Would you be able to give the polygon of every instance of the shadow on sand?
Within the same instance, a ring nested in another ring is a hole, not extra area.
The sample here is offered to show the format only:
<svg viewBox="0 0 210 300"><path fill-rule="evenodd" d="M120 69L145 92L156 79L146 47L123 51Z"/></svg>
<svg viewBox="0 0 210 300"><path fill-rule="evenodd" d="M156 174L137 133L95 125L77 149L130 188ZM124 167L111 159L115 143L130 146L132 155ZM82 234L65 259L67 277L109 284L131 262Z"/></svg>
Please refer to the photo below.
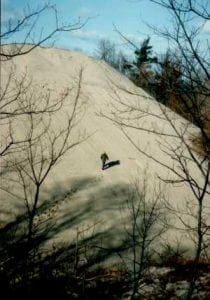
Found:
<svg viewBox="0 0 210 300"><path fill-rule="evenodd" d="M125 205L128 186L122 184L112 185L108 188L99 185L99 181L93 177L85 177L83 178L76 178L66 182L57 183L44 191L43 200L37 210L32 242L27 243L27 233L28 215L24 212L0 228L0 280L2 289L9 299L15 299L20 295L22 300L30 299L34 300L43 296L50 298L56 297L64 300L75 299L104 299L109 300L113 299L113 293L118 295L117 299L121 299L124 285L116 279L109 283L97 274L107 274L108 270L102 264L109 260L115 262L119 255L125 252L129 246L128 236L124 236L124 232L119 232L119 228L110 222L110 226L105 226L107 222L114 219L113 212L118 211L120 207ZM68 230L69 234L67 239L61 238L56 241L56 237ZM86 196L85 201L78 205L78 198ZM48 241L53 241L52 248L46 246ZM107 216L105 225L102 220ZM86 229L85 223L89 219ZM100 279L91 280L96 277Z"/></svg>
<svg viewBox="0 0 210 300"><path fill-rule="evenodd" d="M120 165L120 160L115 160L117 161L111 161L105 164L104 169L105 170L109 168L113 167L117 165Z"/></svg>

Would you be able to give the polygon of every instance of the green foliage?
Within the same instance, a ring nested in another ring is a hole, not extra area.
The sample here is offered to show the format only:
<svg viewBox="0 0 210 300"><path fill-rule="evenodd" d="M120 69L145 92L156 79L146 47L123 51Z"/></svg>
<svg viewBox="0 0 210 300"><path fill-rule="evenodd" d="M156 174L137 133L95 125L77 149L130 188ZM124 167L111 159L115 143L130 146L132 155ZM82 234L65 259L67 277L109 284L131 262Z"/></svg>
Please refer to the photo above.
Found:
<svg viewBox="0 0 210 300"><path fill-rule="evenodd" d="M150 37L148 37L148 38L144 40L140 46L140 48L135 50L135 52L134 52L136 57L135 58L134 65L139 69L141 68L143 64L147 63L149 64L157 62L157 58L154 56L152 56L152 52L153 52L152 48L153 48L150 44L149 46L150 41Z"/></svg>
<svg viewBox="0 0 210 300"><path fill-rule="evenodd" d="M152 64L157 63L157 57L153 55L153 48L150 44L150 38L148 37L141 43L140 47L136 47L134 53L136 58L132 61L134 62L124 61L124 69L126 70L126 74L137 86L141 87L147 91L148 93L151 90L150 83L154 75L153 72L152 68Z"/></svg>

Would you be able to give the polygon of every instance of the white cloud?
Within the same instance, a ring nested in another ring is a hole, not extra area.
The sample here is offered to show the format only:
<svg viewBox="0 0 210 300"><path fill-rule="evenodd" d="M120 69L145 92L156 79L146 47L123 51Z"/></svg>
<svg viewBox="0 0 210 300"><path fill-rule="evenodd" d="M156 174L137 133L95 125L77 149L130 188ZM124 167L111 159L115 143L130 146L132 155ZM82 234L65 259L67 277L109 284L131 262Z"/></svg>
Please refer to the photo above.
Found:
<svg viewBox="0 0 210 300"><path fill-rule="evenodd" d="M86 17L91 15L92 13L93 15L93 11L85 7L83 7L79 9L78 14L80 17Z"/></svg>
<svg viewBox="0 0 210 300"><path fill-rule="evenodd" d="M143 41L145 37L143 37L137 34L125 34L124 36L130 41L134 43L135 44L137 45L135 46L139 46L140 42L141 44L142 42Z"/></svg>
<svg viewBox="0 0 210 300"><path fill-rule="evenodd" d="M210 32L210 21L206 21L203 27L203 32Z"/></svg>
<svg viewBox="0 0 210 300"><path fill-rule="evenodd" d="M71 32L71 35L79 39L91 41L96 41L100 39L107 38L107 37L108 36L103 33L101 33L95 30L89 30L82 29L75 31Z"/></svg>

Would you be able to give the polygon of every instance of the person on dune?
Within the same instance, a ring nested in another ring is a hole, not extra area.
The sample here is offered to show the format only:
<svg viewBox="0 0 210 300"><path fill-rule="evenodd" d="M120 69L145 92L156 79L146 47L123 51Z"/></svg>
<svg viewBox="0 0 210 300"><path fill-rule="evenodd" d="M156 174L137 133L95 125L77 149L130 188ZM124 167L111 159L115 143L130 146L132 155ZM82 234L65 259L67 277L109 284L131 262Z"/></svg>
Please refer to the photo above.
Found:
<svg viewBox="0 0 210 300"><path fill-rule="evenodd" d="M102 170L104 170L106 163L107 160L109 160L109 158L106 152L105 152L101 154L102 168Z"/></svg>

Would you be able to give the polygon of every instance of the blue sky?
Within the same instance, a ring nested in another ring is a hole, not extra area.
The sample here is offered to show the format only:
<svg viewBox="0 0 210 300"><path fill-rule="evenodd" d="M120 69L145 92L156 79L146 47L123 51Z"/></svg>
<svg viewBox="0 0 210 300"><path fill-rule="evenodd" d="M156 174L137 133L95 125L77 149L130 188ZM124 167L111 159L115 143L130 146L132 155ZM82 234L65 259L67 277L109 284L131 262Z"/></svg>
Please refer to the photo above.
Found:
<svg viewBox="0 0 210 300"><path fill-rule="evenodd" d="M109 39L113 42L126 53L130 52L129 48L116 32L113 24L125 35L137 45L147 37L150 36L154 51L159 53L164 51L167 47L167 42L154 35L150 29L146 26L145 22L151 25L168 28L172 26L169 14L162 8L149 2L148 0L55 0L50 3L55 4L59 14L59 19L61 23L73 23L77 22L80 16L82 22L89 19L86 25L81 29L77 31L59 34L55 37L56 41L56 46L66 48L80 49L85 52L91 54L95 52L97 47L97 41L102 38ZM34 1L30 0L1 0L2 12L2 21L5 25L10 18L15 19L20 19L28 4L32 9L42 6L47 1L41 0ZM38 21L36 32L43 28L47 31L54 27L54 17L51 13L43 15ZM20 32L16 37L16 41L22 40L25 32ZM204 30L206 33L210 33L210 24L206 23Z"/></svg>

